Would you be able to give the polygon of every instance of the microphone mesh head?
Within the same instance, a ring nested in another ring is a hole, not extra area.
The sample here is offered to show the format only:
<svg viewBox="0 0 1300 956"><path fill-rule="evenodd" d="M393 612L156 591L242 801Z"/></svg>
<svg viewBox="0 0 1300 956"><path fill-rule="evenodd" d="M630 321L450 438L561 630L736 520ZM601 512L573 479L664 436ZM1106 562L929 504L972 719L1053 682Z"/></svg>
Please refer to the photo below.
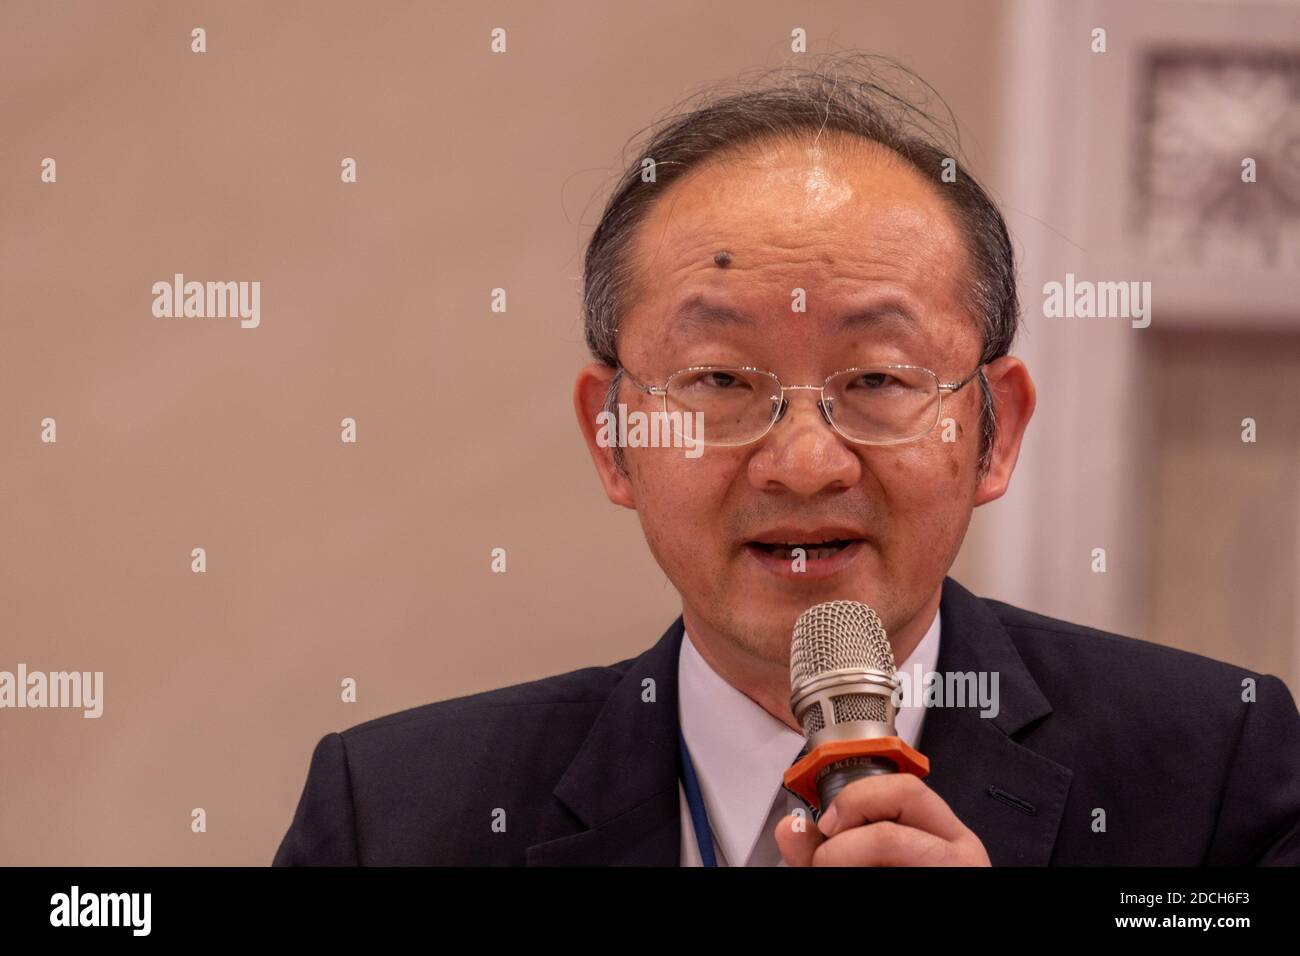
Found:
<svg viewBox="0 0 1300 956"><path fill-rule="evenodd" d="M866 668L881 671L892 678L896 671L894 656L883 626L874 610L861 602L840 600L814 605L801 614L794 627L791 649L791 687L795 690L826 672L846 668Z"/></svg>

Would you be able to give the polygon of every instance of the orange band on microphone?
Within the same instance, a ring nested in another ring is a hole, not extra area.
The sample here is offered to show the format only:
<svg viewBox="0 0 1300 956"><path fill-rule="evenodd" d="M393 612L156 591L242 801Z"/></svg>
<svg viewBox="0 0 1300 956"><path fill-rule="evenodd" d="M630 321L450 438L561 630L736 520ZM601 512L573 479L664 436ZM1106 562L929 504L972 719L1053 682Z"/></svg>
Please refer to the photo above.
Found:
<svg viewBox="0 0 1300 956"><path fill-rule="evenodd" d="M826 742L815 748L788 769L783 776L784 785L820 813L819 798L815 782L818 772L828 765L852 757L883 757L895 763L899 770L923 778L929 773L929 759L896 736Z"/></svg>

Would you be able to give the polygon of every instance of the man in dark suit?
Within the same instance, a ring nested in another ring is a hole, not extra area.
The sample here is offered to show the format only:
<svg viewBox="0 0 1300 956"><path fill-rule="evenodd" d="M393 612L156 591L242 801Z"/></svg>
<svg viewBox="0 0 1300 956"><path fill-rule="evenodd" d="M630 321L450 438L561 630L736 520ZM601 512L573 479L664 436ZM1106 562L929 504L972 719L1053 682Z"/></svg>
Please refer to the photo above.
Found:
<svg viewBox="0 0 1300 956"><path fill-rule="evenodd" d="M936 708L929 713L921 744L934 769L925 781L981 839L994 865L1155 865L1300 864L1300 717L1282 682L1191 654L1081 627L978 598L949 577L943 583L941 672L1000 672L1000 713L987 720L975 708ZM317 746L297 814L275 857L275 865L678 865L680 848L676 680L680 617L654 646L636 659L420 707L326 736ZM1242 681L1257 681L1255 702L1241 702ZM647 678L659 689L654 702L644 700ZM1098 808L1105 811L1105 831L1095 829ZM505 828L492 826L504 810Z"/></svg>
<svg viewBox="0 0 1300 956"><path fill-rule="evenodd" d="M1280 680L976 598L947 576L975 508L1006 492L1036 399L1026 365L1009 353L1019 320L1011 242L996 206L943 145L922 138L879 84L844 61L828 74L781 71L776 88L713 99L656 132L616 189L586 252L585 331L595 361L580 372L573 393L578 420L608 499L636 511L652 554L682 596L682 617L640 658L415 709L326 736L317 747L297 813L274 861L279 864L680 864L722 856L727 865L780 861L789 865L1190 864L1300 863L1300 713ZM851 783L812 828L782 799L779 771L795 756L798 726L788 709L791 626L808 606L841 598L875 608L899 662L937 659L937 672L996 676L997 708L926 707L915 743L931 762L931 774L878 776Z"/></svg>

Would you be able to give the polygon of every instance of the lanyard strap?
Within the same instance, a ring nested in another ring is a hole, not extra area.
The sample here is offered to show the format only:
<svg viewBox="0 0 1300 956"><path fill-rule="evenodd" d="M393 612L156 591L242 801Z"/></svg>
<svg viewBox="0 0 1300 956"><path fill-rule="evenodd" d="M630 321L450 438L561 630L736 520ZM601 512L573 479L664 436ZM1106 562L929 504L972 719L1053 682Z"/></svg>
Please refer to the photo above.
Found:
<svg viewBox="0 0 1300 956"><path fill-rule="evenodd" d="M692 823L699 848L702 865L708 867L717 867L709 821L693 764L681 729L679 724L679 742L683 774L683 785L690 810Z"/></svg>

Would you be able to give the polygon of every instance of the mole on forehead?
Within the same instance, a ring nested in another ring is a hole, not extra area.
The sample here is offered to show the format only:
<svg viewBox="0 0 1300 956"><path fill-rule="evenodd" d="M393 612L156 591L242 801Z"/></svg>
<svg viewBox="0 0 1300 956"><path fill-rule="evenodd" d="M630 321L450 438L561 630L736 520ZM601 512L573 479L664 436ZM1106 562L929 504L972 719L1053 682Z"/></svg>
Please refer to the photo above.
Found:
<svg viewBox="0 0 1300 956"><path fill-rule="evenodd" d="M728 251L722 250L714 254L713 261L720 267L724 268L730 264L731 260L731 255Z"/></svg>

